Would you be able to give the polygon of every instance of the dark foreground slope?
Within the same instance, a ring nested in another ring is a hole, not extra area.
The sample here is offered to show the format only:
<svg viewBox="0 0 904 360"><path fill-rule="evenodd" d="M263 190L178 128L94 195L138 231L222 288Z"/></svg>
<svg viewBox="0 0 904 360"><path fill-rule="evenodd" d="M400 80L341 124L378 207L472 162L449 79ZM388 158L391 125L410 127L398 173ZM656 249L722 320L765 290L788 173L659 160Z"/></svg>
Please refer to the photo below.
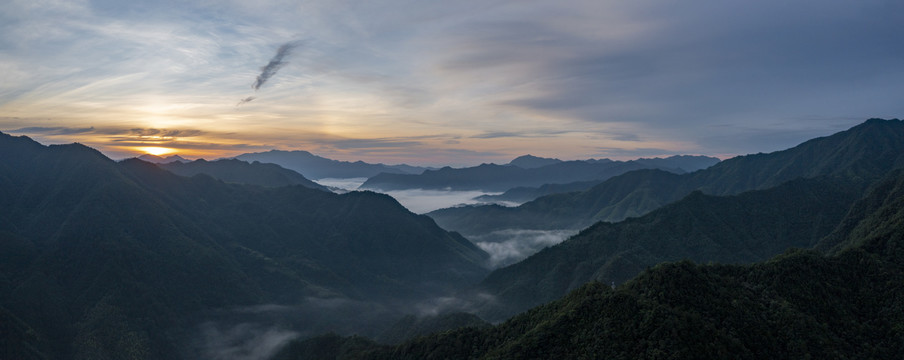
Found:
<svg viewBox="0 0 904 360"><path fill-rule="evenodd" d="M904 121L871 119L861 124L830 136L813 139L787 150L765 154L741 156L723 161L709 168L692 173L679 175L657 170L638 170L614 177L586 191L545 196L514 208L495 206L477 206L443 209L429 213L443 228L471 235L504 229L582 229L598 221L616 221L640 215L680 199L697 189L711 195L730 195L752 190L770 188L798 178L831 177L859 182L864 187L883 176L890 170L904 167Z"/></svg>
<svg viewBox="0 0 904 360"><path fill-rule="evenodd" d="M904 255L904 173L899 172L877 187L855 207L866 211L849 214L844 223L853 225L838 231L839 240L832 255L824 255L811 250L793 250L765 262L749 265L697 265L688 261L658 265L615 289L598 282L588 283L559 300L530 310L490 329L467 328L424 337L393 347L376 345L360 338L323 337L293 343L279 354L278 359L302 359L292 354L306 354L305 359L329 358L360 359L419 359L438 358L461 359L614 358L729 358L752 359L852 358L897 359L904 350Z"/></svg>
<svg viewBox="0 0 904 360"><path fill-rule="evenodd" d="M300 185L310 188L329 191L329 189L306 178L303 175L275 164L255 162L247 162L235 159L224 159L213 161L208 161L200 159L189 162L180 162L176 161L157 165L160 167L176 174L189 177L200 174L205 174L228 183L247 184L272 187L295 185Z"/></svg>
<svg viewBox="0 0 904 360"><path fill-rule="evenodd" d="M300 186L272 188L227 184L207 176L181 177L136 159L116 163L94 150L78 144L45 147L27 138L0 134L0 154L16 154L0 157L0 289L0 316L17 320L0 328L16 332L21 340L3 347L20 350L17 354L46 354L51 358L195 358L204 354L184 355L194 327L217 309L249 308L243 315L280 307L318 316L297 323L316 323L323 328L301 329L289 327L293 331L324 331L334 324L352 326L363 317L329 319L329 310L344 304L369 304L370 308L401 307L482 279L486 254L462 237L438 228L431 219L410 213L388 196L363 191L339 195Z"/></svg>

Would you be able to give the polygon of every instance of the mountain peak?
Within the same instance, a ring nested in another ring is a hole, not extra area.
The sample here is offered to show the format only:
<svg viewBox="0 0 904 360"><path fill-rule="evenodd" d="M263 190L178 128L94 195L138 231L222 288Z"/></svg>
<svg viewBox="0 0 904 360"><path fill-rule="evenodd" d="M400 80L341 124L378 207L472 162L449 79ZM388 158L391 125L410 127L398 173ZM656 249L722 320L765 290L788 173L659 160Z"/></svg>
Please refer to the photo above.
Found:
<svg viewBox="0 0 904 360"><path fill-rule="evenodd" d="M508 165L515 166L527 169L533 168L537 168L558 163L562 162L562 160L555 158L547 158L539 157L528 154L526 155L520 156L512 160Z"/></svg>
<svg viewBox="0 0 904 360"><path fill-rule="evenodd" d="M149 154L145 154L137 157L137 158L144 161L153 163L158 164L163 164L173 162L177 162L184 163L191 161L186 159L178 155L173 155L165 157Z"/></svg>

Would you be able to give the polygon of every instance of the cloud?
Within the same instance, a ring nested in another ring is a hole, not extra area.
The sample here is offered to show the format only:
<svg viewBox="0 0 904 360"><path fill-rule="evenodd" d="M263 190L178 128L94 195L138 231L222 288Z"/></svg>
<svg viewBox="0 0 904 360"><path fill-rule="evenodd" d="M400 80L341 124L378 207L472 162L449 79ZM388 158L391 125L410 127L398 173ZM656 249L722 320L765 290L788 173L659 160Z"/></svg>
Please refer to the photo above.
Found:
<svg viewBox="0 0 904 360"><path fill-rule="evenodd" d="M459 312L475 313L481 305L488 303L495 302L496 298L492 295L487 293L476 293L472 294L467 294L463 296L445 296L437 297L420 302L413 307L419 316L435 316L448 313Z"/></svg>
<svg viewBox="0 0 904 360"><path fill-rule="evenodd" d="M557 244L574 235L577 231L569 230L539 230L507 229L492 232L488 234L468 237L476 245L491 255L489 262L490 267L496 268L512 264L522 260L546 247Z"/></svg>
<svg viewBox="0 0 904 360"><path fill-rule="evenodd" d="M737 128L713 129L720 124L743 125L783 134L782 144L804 141L793 136L828 135L835 123L813 124L808 132L797 132L795 126L763 124L767 119L793 123L806 116L843 116L858 119L844 123L847 127L870 117L902 117L904 106L899 98L904 82L904 49L894 35L904 31L896 16L904 10L903 2L881 0L788 2L773 0L734 4L565 0L561 2L464 1L435 4L389 1L379 3L265 1L261 2L11 2L0 16L0 75L0 113L7 117L67 119L60 123L2 121L0 127L9 129L36 126L82 128L85 123L150 127L201 122L234 129L266 122L268 130L291 135L328 127L332 134L383 134L387 127L427 132L448 131L477 135L481 148L464 138L462 148L508 152L505 157L533 151L538 142L516 141L546 132L525 129L572 129L576 132L558 140L556 157L586 157L593 147L619 141L636 141L632 136L606 135L605 126L631 123L628 133L639 135L638 148L669 148L652 142L664 138L701 154L778 150L756 148L757 135ZM253 106L240 113L224 111L223 99L239 105L249 96L233 85L245 83L261 89L279 75L281 87L268 88L269 107ZM305 35L303 48L277 43L267 48L273 39L294 39ZM239 133L237 141L254 143L269 134ZM439 140L423 140L411 158L427 148L445 146ZM280 69L290 62L302 76ZM397 149L381 146L374 157ZM288 135L274 144L291 144ZM474 164L493 160L475 157Z"/></svg>
<svg viewBox="0 0 904 360"><path fill-rule="evenodd" d="M203 134L203 131L199 130L191 129L184 130L172 129L140 128L133 128L129 130L129 135L136 136L141 138L146 137L168 138L185 137L195 137Z"/></svg>
<svg viewBox="0 0 904 360"><path fill-rule="evenodd" d="M241 99L236 105L236 107L252 101L256 99L256 97L254 96L248 96L248 97Z"/></svg>
<svg viewBox="0 0 904 360"><path fill-rule="evenodd" d="M514 137L524 137L524 133L513 132L497 131L495 132L487 132L480 134L472 136L472 138L487 139L499 138Z"/></svg>
<svg viewBox="0 0 904 360"><path fill-rule="evenodd" d="M550 137L577 132L579 130L532 130L530 131L489 131L476 135L470 136L470 138L483 139L510 138L537 138Z"/></svg>
<svg viewBox="0 0 904 360"><path fill-rule="evenodd" d="M641 140L640 136L636 134L626 133L610 133L611 139L619 141L627 141L634 142L641 141Z"/></svg>
<svg viewBox="0 0 904 360"><path fill-rule="evenodd" d="M95 131L94 127L81 128L61 127L27 127L8 131L11 133L37 134L50 135L68 135L90 133Z"/></svg>
<svg viewBox="0 0 904 360"><path fill-rule="evenodd" d="M422 145L422 143L417 141L402 140L389 138L378 138L376 139L346 139L329 141L329 144L340 149L356 149L379 148L405 148Z"/></svg>
<svg viewBox="0 0 904 360"><path fill-rule="evenodd" d="M904 57L903 48L886 43L893 26L900 32L901 25L887 18L891 7L901 9L899 4L832 2L831 6L816 2L788 3L768 1L734 6L707 6L695 3L615 4L598 4L599 11L587 10L588 3L575 4L571 9L557 8L544 16L527 9L518 20L505 17L470 22L438 40L448 47L459 49L440 58L441 70L449 82L460 81L464 88L478 81L488 105L509 108L526 116L540 114L559 119L574 119L592 123L634 122L645 132L669 134L674 138L695 139L706 132L699 127L722 121L742 122L751 113L761 114L760 120L789 112L851 112L850 107L838 105L858 102L850 87L854 84L873 89L887 88L888 76L900 79L902 65L891 65L892 60ZM803 22L798 18L801 13L815 14ZM592 26L586 21L599 17ZM837 104L824 100L834 98Z"/></svg>
<svg viewBox="0 0 904 360"><path fill-rule="evenodd" d="M655 156L660 156L664 155L668 156L675 155L675 151L671 150L656 148L627 148L605 147L597 147L597 156L604 156L619 157L632 156L636 157Z"/></svg>
<svg viewBox="0 0 904 360"><path fill-rule="evenodd" d="M388 191L374 190L380 192L385 193L391 196L410 211L419 214L423 214L435 210L466 204L477 204L481 202L473 199L483 195L497 195L500 193L490 193L479 191L456 191L436 190L410 189L408 190L392 190Z"/></svg>
<svg viewBox="0 0 904 360"><path fill-rule="evenodd" d="M258 90L286 64L285 58L290 55L295 48L301 45L300 41L292 41L294 42L289 42L282 45L277 49L277 52L266 65L261 68L261 72L257 77L256 81L252 85L253 90Z"/></svg>
<svg viewBox="0 0 904 360"><path fill-rule="evenodd" d="M262 360L267 359L290 341L300 336L297 332L273 326L266 326L261 324L249 323L227 326L214 323L206 323L201 326L201 337L203 358L211 360Z"/></svg>

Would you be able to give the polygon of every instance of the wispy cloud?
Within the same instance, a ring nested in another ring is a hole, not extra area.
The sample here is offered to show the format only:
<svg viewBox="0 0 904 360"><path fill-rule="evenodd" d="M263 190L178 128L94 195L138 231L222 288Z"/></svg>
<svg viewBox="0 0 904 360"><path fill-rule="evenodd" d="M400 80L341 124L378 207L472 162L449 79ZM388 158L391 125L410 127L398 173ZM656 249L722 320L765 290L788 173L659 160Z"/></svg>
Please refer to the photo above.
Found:
<svg viewBox="0 0 904 360"><path fill-rule="evenodd" d="M661 156L666 156L675 155L675 150L670 150L658 148L626 148L604 147L599 147L597 150L597 156L618 158L622 158L628 156L642 157Z"/></svg>
<svg viewBox="0 0 904 360"><path fill-rule="evenodd" d="M256 97L254 96L248 96L248 97L241 99L236 105L236 107L247 103L252 101L256 99Z"/></svg>
<svg viewBox="0 0 904 360"><path fill-rule="evenodd" d="M12 133L34 134L55 135L68 135L90 133L95 131L94 127L81 128L59 127L26 127L8 131Z"/></svg>

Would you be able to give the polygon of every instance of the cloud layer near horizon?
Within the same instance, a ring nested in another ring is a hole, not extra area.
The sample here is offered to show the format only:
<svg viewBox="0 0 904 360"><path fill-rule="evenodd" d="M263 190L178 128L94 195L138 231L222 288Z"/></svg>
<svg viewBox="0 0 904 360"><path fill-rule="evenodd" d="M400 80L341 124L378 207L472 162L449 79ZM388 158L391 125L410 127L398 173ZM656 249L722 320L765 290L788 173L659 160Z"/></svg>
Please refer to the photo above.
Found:
<svg viewBox="0 0 904 360"><path fill-rule="evenodd" d="M702 2L538 1L379 2L356 1L258 2L97 1L13 0L0 16L0 132L13 130L51 142L81 141L110 154L128 155L132 148L101 132L105 129L140 129L197 130L200 134L178 136L169 145L196 156L233 155L252 149L302 149L338 159L396 163L463 164L506 161L524 153L560 158L633 157L686 153L725 155L780 150L810 138L841 130L871 117L901 117L904 112L904 48L899 45L904 4L897 1ZM249 87L280 45L298 39L304 43L267 83L267 95L236 108L236 99L247 99Z"/></svg>

